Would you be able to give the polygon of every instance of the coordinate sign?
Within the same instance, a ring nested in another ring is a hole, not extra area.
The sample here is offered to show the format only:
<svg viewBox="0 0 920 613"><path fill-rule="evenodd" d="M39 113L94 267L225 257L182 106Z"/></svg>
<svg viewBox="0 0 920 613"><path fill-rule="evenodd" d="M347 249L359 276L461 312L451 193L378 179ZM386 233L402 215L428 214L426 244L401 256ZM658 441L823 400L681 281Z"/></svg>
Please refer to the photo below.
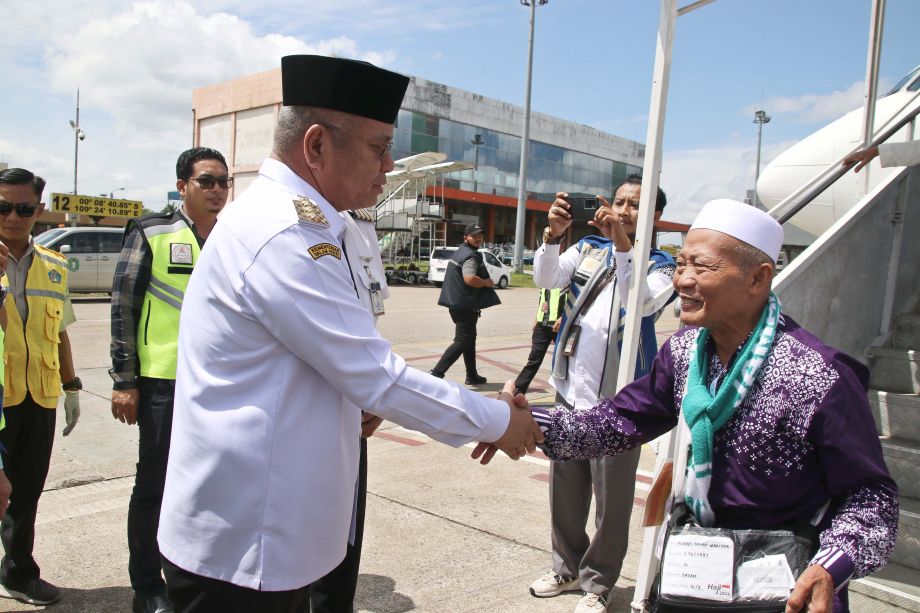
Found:
<svg viewBox="0 0 920 613"><path fill-rule="evenodd" d="M142 215L143 203L139 201L120 199L56 193L51 193L52 210L72 214L79 214L104 217L138 217Z"/></svg>

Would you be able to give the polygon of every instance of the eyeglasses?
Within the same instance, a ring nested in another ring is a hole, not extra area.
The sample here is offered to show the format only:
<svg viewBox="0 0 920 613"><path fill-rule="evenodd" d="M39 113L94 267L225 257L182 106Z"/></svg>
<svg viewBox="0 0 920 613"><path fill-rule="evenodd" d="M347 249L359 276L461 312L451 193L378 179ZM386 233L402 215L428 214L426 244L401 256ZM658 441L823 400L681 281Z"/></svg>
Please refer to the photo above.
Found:
<svg viewBox="0 0 920 613"><path fill-rule="evenodd" d="M11 203L6 201L0 200L0 216L5 216L10 214L14 209L19 217L32 217L35 213L39 205L27 202L17 203Z"/></svg>
<svg viewBox="0 0 920 613"><path fill-rule="evenodd" d="M384 144L372 143L373 142L366 143L371 147L378 152L377 160L381 162L387 153L387 152L391 151L394 143L393 138L388 138ZM354 138L358 138L356 135L345 130L336 125L323 123L322 126L333 131L337 131L347 136Z"/></svg>
<svg viewBox="0 0 920 613"><path fill-rule="evenodd" d="M214 177L210 175L202 175L196 178L190 178L186 181L194 181L201 189L208 190L213 188L216 184L222 189L228 189L233 186L234 178L228 176L218 177Z"/></svg>

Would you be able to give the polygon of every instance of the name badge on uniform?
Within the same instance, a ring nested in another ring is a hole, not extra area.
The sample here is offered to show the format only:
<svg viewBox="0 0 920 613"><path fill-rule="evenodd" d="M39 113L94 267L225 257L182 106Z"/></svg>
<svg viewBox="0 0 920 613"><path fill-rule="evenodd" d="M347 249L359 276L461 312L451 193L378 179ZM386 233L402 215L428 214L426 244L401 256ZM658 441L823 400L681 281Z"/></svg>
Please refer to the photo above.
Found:
<svg viewBox="0 0 920 613"><path fill-rule="evenodd" d="M579 324L573 324L570 328L569 334L566 339L563 349L563 355L570 356L574 354L581 329Z"/></svg>
<svg viewBox="0 0 920 613"><path fill-rule="evenodd" d="M376 317L385 314L384 303L382 296L381 286L379 282L372 282L370 285L370 297L373 314Z"/></svg>
<svg viewBox="0 0 920 613"><path fill-rule="evenodd" d="M587 282L601 264L601 262L595 259L589 258L585 258L579 265L574 274L575 277L578 282L583 283Z"/></svg>
<svg viewBox="0 0 920 613"><path fill-rule="evenodd" d="M189 265L193 264L192 245L184 243L170 243L170 264L185 264Z"/></svg>

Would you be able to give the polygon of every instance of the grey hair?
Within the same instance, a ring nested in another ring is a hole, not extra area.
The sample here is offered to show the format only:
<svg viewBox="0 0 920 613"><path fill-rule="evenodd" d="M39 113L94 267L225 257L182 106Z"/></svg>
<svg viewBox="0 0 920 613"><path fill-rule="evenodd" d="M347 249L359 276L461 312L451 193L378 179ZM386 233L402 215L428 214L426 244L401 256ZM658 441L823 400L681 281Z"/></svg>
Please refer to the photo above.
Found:
<svg viewBox="0 0 920 613"><path fill-rule="evenodd" d="M326 109L306 106L282 106L279 113L273 139L273 149L277 154L301 150L304 136L311 126L316 124L327 125L333 125L337 128L343 128L348 122L347 115Z"/></svg>
<svg viewBox="0 0 920 613"><path fill-rule="evenodd" d="M747 243L736 239L733 241L732 250L739 266L745 273L762 264L769 264L775 270L775 263L766 253Z"/></svg>

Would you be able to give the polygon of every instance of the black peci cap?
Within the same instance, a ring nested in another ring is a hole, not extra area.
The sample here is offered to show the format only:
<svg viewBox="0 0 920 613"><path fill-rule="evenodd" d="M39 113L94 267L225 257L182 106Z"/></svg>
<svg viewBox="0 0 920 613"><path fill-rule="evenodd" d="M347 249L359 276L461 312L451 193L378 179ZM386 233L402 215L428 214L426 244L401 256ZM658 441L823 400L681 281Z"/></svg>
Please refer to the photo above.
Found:
<svg viewBox="0 0 920 613"><path fill-rule="evenodd" d="M309 106L330 109L364 117L390 124L395 123L410 78L361 61L315 55L290 55L281 58L283 106Z"/></svg>

